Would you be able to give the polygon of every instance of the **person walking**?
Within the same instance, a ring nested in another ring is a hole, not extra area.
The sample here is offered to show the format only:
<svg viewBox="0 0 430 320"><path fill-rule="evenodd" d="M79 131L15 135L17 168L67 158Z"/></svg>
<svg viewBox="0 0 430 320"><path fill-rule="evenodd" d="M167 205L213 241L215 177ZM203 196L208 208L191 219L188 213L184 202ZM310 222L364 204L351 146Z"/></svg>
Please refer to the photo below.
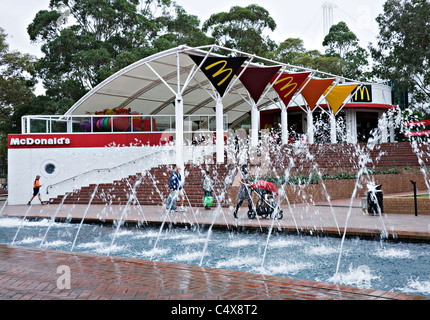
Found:
<svg viewBox="0 0 430 320"><path fill-rule="evenodd" d="M180 196L181 200L181 205L180 210L183 211L187 211L184 207L184 192L182 182L182 178L180 172L181 167L177 166L174 172L171 174L170 179L169 187L170 191L175 193L174 198L177 200Z"/></svg>
<svg viewBox="0 0 430 320"><path fill-rule="evenodd" d="M33 194L31 198L27 204L27 205L31 205L32 200L37 196L42 205L46 204L42 201L40 194L40 186L41 188L40 179L40 175L37 175L36 178L33 183Z"/></svg>
<svg viewBox="0 0 430 320"><path fill-rule="evenodd" d="M236 199L237 203L236 208L234 212L234 217L237 218L237 214L240 207L246 199L247 202L248 200L248 206L249 210L252 210L252 206L251 191L249 181L248 173L247 169L247 165L245 164L246 165L242 165L240 172L240 179L239 184L240 182L239 191Z"/></svg>

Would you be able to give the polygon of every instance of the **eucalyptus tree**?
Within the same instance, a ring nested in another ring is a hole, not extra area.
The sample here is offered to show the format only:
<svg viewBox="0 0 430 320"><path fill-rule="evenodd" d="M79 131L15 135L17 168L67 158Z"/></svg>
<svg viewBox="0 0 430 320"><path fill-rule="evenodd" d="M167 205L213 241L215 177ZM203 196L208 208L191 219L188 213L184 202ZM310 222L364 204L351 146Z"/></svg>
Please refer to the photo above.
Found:
<svg viewBox="0 0 430 320"><path fill-rule="evenodd" d="M7 35L4 30L0 26L0 173L7 173L7 134L19 131L17 123L11 120L15 113L17 107L30 101L34 98L34 91L36 83L36 79L34 69L36 58L28 54L23 54L19 52L10 50L7 41Z"/></svg>
<svg viewBox="0 0 430 320"><path fill-rule="evenodd" d="M376 20L379 26L379 33L376 47L371 47L371 54L376 63L374 69L376 74L383 79L389 80L394 83L396 95L401 95L395 100L398 102L403 102L402 96L408 92L413 103L418 106L424 106L427 113L430 113L428 106L430 102L430 52L429 48L430 38L430 2L426 0L388 0L384 5L384 12L378 16ZM403 104L407 105L407 100Z"/></svg>
<svg viewBox="0 0 430 320"><path fill-rule="evenodd" d="M44 56L39 60L38 70L46 88L46 95L70 105L81 97L90 89L120 69L138 60L162 50L176 46L185 41L190 41L194 39L207 39L199 27L200 22L197 17L188 15L183 9L174 2L169 0L50 0L49 9L39 11L27 29L31 40L41 44L41 49Z"/></svg>
<svg viewBox="0 0 430 320"><path fill-rule="evenodd" d="M260 6L254 4L246 7L232 6L229 12L220 12L211 15L209 19L205 21L202 28L204 32L209 32L213 38L216 44L241 51L255 54L259 56L266 57L269 52L274 50L276 45L265 32L276 30L276 23L267 10Z"/></svg>
<svg viewBox="0 0 430 320"><path fill-rule="evenodd" d="M323 46L326 47L325 54L328 57L337 57L341 59L340 61L342 67L338 74L342 75L348 78L360 80L368 80L371 76L369 64L369 53L363 48L359 46L359 40L355 34L351 31L345 22L341 21L330 28L329 32L325 37L323 41Z"/></svg>

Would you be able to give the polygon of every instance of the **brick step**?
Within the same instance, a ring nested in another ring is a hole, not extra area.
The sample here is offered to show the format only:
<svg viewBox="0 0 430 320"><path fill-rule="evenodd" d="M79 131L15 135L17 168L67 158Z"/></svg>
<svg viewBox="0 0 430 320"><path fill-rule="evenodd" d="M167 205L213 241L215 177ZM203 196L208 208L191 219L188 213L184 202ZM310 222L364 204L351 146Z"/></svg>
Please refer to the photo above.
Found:
<svg viewBox="0 0 430 320"><path fill-rule="evenodd" d="M95 204L104 205L108 204L111 205L125 205L128 203L135 205L138 202L132 199L129 203L128 199L121 200L105 199L94 198L91 202L91 204ZM59 199L54 199L50 202L53 204L61 204L59 203L68 204L89 204L90 199L84 198L77 199L67 198L63 202ZM159 205L164 204L159 199L153 200L146 199L148 200L140 200L138 203L143 206L148 205ZM194 207L203 207L203 201L202 197L199 201L189 201L185 200L184 203L186 206L190 205ZM228 207L228 204L224 203L220 205L223 207ZM213 206L217 206L217 202L214 198Z"/></svg>
<svg viewBox="0 0 430 320"><path fill-rule="evenodd" d="M98 185L97 190L93 196L96 184L91 184L73 192L64 199L64 195L61 195L54 199L50 199L51 203L80 204L88 204L92 198L92 204L122 204L133 203L137 200L128 198L133 188L138 201L142 205L161 205L165 200L169 194L168 187L170 180L171 171L166 166L154 168L147 174L138 173L112 183L103 183ZM185 182L185 190L189 201L193 207L202 207L203 195L204 195L202 187L203 179L202 169L187 165L185 168L186 175ZM224 183L225 179L231 168L221 167L213 165L209 168L216 172L213 178L215 192L225 189ZM161 200L159 192L163 195L164 201ZM216 199L214 199L214 206L218 205ZM222 204L224 208L228 204ZM142 182L135 186L138 181Z"/></svg>

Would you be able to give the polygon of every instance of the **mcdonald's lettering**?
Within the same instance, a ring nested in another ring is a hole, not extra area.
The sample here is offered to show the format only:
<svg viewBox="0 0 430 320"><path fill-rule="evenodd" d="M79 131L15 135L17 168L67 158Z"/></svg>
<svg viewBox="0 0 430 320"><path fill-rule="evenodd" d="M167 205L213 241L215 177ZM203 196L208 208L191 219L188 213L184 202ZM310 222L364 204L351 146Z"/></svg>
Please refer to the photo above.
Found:
<svg viewBox="0 0 430 320"><path fill-rule="evenodd" d="M288 81L288 83L278 90L281 92L288 89L288 88L292 88L284 95L284 99L285 98L291 94L296 89L297 85L298 84L293 82L293 77L286 77L278 81L274 84L277 85L282 82L287 81Z"/></svg>
<svg viewBox="0 0 430 320"><path fill-rule="evenodd" d="M356 102L372 102L372 89L371 85L365 85L360 87L356 90L356 91L353 97L353 101Z"/></svg>
<svg viewBox="0 0 430 320"><path fill-rule="evenodd" d="M228 75L224 77L222 81L220 81L217 85L219 86L223 84L231 75L233 72L234 71L230 68L225 68L227 65L227 61L225 60L221 60L219 61L214 63L206 67L205 70L208 70L216 66L217 65L222 63L223 65L219 70L212 75L213 78L215 78L220 75L226 72L228 72Z"/></svg>

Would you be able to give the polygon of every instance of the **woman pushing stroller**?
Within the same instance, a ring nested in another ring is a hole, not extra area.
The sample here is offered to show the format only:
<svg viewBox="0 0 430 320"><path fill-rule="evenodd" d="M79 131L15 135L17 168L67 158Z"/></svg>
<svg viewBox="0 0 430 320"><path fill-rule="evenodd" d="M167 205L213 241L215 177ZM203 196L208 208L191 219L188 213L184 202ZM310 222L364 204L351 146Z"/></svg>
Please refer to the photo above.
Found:
<svg viewBox="0 0 430 320"><path fill-rule="evenodd" d="M251 185L248 176L247 165L243 165L241 168L239 181L240 185L238 194L236 199L238 200L234 213L234 217L237 218L237 214L240 207L246 199L248 202L248 218L253 219L258 215L264 217L270 216L274 218L282 219L283 213L279 206L278 202L276 200L278 193L276 189L272 183L262 180L260 180ZM251 193L254 190L258 198L254 211Z"/></svg>
<svg viewBox="0 0 430 320"><path fill-rule="evenodd" d="M238 201L234 213L234 217L237 218L237 214L240 207L246 199L248 202L248 207L251 212L252 208L251 189L251 184L249 184L249 179L248 175L247 166L245 163L241 168L240 171L240 177L239 184L240 182L239 191L236 200Z"/></svg>

